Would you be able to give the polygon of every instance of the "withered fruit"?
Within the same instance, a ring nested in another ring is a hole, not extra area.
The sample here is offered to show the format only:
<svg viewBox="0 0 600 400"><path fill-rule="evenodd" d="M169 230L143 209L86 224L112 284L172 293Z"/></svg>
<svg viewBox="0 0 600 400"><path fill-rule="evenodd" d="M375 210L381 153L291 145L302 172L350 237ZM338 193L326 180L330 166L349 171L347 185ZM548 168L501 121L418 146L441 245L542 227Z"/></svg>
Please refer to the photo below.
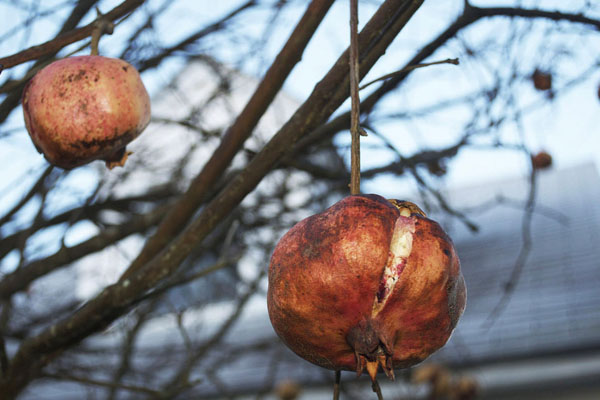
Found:
<svg viewBox="0 0 600 400"><path fill-rule="evenodd" d="M328 369L356 371L359 375L366 369L373 381L380 366L389 378L394 378L394 369L408 367L422 361L446 343L465 307L466 289L459 262L453 243L437 222L430 219L413 203L388 199L372 194L346 197L325 211L302 220L283 236L275 248L269 267L268 310L273 327L284 343L298 355L315 364Z"/></svg>
<svg viewBox="0 0 600 400"><path fill-rule="evenodd" d="M22 102L26 128L36 148L52 164L69 170L97 159L105 160L109 168L124 164L129 154L124 147L139 135L150 121L150 99L137 71L131 64L119 59L93 55L66 58L54 62L39 71L28 83L23 91Z"/></svg>
<svg viewBox="0 0 600 400"><path fill-rule="evenodd" d="M532 167L537 170L547 169L551 167L553 161L552 157L548 152L544 151L541 151L536 154L531 156Z"/></svg>
<svg viewBox="0 0 600 400"><path fill-rule="evenodd" d="M546 91L552 89L552 75L539 69L535 69L531 77L533 82L534 88L540 91Z"/></svg>

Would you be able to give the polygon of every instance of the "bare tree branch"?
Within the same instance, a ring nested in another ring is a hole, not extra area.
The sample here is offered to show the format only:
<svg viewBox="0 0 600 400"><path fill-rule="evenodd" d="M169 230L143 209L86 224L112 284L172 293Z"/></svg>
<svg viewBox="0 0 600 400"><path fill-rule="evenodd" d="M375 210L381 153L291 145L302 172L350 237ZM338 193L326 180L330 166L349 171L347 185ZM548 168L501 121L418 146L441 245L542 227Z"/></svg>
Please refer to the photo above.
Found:
<svg viewBox="0 0 600 400"><path fill-rule="evenodd" d="M574 14L555 11L548 11L537 9L527 9L515 7L478 7L468 4L465 8L465 14L475 15L479 18L500 16L530 18L541 18L556 21L564 21L588 25L595 27L596 29L600 29L600 20L587 17L581 14Z"/></svg>
<svg viewBox="0 0 600 400"><path fill-rule="evenodd" d="M77 245L70 247L63 247L56 253L48 257L33 261L4 276L0 283L0 299L4 299L19 291L25 290L29 284L39 278L89 254L99 251L116 242L134 233L142 232L153 226L164 216L167 206L163 206L145 215L137 216L121 225L109 227L104 230L97 235Z"/></svg>
<svg viewBox="0 0 600 400"><path fill-rule="evenodd" d="M174 235L182 230L185 224L205 199L208 191L227 167L235 155L252 132L259 120L273 100L296 63L300 61L304 49L333 2L332 0L315 0L309 6L293 32L243 110L234 123L227 131L220 144L202 170L190 185L188 190L163 220L155 233L146 243L142 251L124 274L122 280L126 279L154 257L169 241Z"/></svg>
<svg viewBox="0 0 600 400"><path fill-rule="evenodd" d="M49 41L22 51L10 56L0 58L0 64L6 69L32 60L36 60L56 53L63 48L70 44L91 36L92 33L96 26L96 20L86 26L66 32L62 32L55 38ZM126 0L118 6L101 17L113 21L133 11L142 4L145 0ZM71 14L80 18L84 15L81 5ZM82 5L89 5L96 2L87 1L82 3Z"/></svg>
<svg viewBox="0 0 600 400"><path fill-rule="evenodd" d="M48 166L37 180L19 202L3 216L0 219L0 226L4 225L8 221L33 197L38 193L44 184L44 182L52 172L54 166Z"/></svg>
<svg viewBox="0 0 600 400"><path fill-rule="evenodd" d="M350 84L351 110L351 121L350 125L351 141L351 168L350 191L351 195L356 195L360 194L360 126L360 109L359 86L359 59L358 36L358 0L350 0L350 45L349 62Z"/></svg>
<svg viewBox="0 0 600 400"><path fill-rule="evenodd" d="M63 372L55 373L46 372L42 374L41 378L52 379L58 381L70 381L92 386L104 387L112 390L114 389L125 390L133 392L142 393L148 395L155 395L159 393L158 391L146 388L147 387L114 382L115 381L105 381L77 375Z"/></svg>
<svg viewBox="0 0 600 400"><path fill-rule="evenodd" d="M176 44L168 48L164 49L156 56L143 60L137 67L140 72L157 66L166 58L178 51L186 50L186 48L200 39L225 27L227 23L242 12L257 4L256 0L250 0L241 5L219 20L209 25L190 35Z"/></svg>
<svg viewBox="0 0 600 400"><path fill-rule="evenodd" d="M115 199L111 198L74 208L51 217L38 220L31 224L25 229L13 233L1 238L0 247L0 259L25 240L30 236L42 229L60 224L87 219L93 222L98 222L98 216L104 211L136 212L137 206L144 203L149 204L156 202L156 204L173 197L177 194L169 185L148 190L145 194Z"/></svg>
<svg viewBox="0 0 600 400"><path fill-rule="evenodd" d="M451 39L456 37L459 31L484 18L503 16L508 16L528 18L544 18L559 21L566 21L599 27L600 20L591 19L578 14L574 14L517 8L502 7L494 8L479 8L468 4L461 15L441 33L429 43L421 48L419 52L399 70L404 72L396 74L384 82L372 93L361 101L361 114L369 114L382 98L393 91L415 70L414 66L421 64ZM308 136L295 145L298 152L308 146L345 129L350 122L350 112L345 112L318 128Z"/></svg>
<svg viewBox="0 0 600 400"><path fill-rule="evenodd" d="M250 163L201 213L175 241L142 269L128 278L108 287L70 317L52 326L38 335L23 342L13 359L4 380L0 382L0 389L8 399L15 397L29 381L37 376L42 368L62 351L109 324L129 308L141 294L150 289L172 273L186 257L214 228L263 178L296 140L326 120L342 103L349 95L348 66L348 52L346 51L316 88L308 99L256 157ZM366 74L419 7L422 1L386 0L364 28L359 37L359 46L365 50L360 67L361 75Z"/></svg>

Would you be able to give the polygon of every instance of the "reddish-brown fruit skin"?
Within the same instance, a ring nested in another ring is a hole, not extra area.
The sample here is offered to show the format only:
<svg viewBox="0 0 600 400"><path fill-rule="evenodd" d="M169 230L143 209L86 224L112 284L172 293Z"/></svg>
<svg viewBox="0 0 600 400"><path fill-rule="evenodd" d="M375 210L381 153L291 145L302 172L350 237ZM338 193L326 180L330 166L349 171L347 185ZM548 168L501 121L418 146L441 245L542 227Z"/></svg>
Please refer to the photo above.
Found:
<svg viewBox="0 0 600 400"><path fill-rule="evenodd" d="M150 99L138 73L133 66L122 60L98 56L79 56L59 60L49 65L40 71L28 82L23 93L22 102L26 127L37 150L42 153L50 163L66 169L70 169L97 159L103 159L113 163L127 154L124 150L126 144L136 138L148 124L150 119Z"/></svg>
<svg viewBox="0 0 600 400"><path fill-rule="evenodd" d="M538 170L550 168L552 164L552 156L548 153L544 151L540 151L540 152L532 156L531 159L533 168Z"/></svg>
<svg viewBox="0 0 600 400"><path fill-rule="evenodd" d="M536 69L532 75L532 79L535 89L542 91L550 90L552 87L552 76L550 73L544 72L538 69Z"/></svg>
<svg viewBox="0 0 600 400"><path fill-rule="evenodd" d="M350 331L362 330L368 325L378 336L381 346L389 352L391 368L402 368L418 363L445 344L465 307L466 291L454 245L437 223L418 214L404 217L392 203L377 195L348 196L323 212L301 221L285 234L275 248L269 269L268 308L272 324L279 337L298 355L315 364L334 370L358 370L356 348L356 343ZM388 257L394 226L399 218L403 224L414 224L413 247L406 264L383 309L374 315L373 305Z"/></svg>

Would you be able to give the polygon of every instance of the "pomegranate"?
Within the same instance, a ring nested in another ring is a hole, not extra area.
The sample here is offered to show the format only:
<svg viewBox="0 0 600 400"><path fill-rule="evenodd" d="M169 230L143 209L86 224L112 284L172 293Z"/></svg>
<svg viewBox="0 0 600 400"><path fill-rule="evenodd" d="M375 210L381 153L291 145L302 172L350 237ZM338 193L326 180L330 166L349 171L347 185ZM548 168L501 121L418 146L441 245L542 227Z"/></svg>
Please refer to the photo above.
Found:
<svg viewBox="0 0 600 400"><path fill-rule="evenodd" d="M446 343L464 309L466 298L466 290L458 258L451 240L437 223L429 218L413 203L396 200L387 200L377 195L357 195L347 197L321 213L302 220L281 238L274 251L269 266L268 309L273 327L284 343L300 356L319 366L335 370L353 370L360 374L366 369L373 381L380 366L389 378L393 378L393 369L408 367L423 360Z"/></svg>
<svg viewBox="0 0 600 400"><path fill-rule="evenodd" d="M52 63L40 71L28 82L23 93L22 102L26 127L36 148L52 164L67 169L76 167L97 159L105 160L109 168L124 164L129 154L124 147L139 135L148 124L150 119L150 99L137 71L133 66L123 60L92 55L66 58Z"/></svg>

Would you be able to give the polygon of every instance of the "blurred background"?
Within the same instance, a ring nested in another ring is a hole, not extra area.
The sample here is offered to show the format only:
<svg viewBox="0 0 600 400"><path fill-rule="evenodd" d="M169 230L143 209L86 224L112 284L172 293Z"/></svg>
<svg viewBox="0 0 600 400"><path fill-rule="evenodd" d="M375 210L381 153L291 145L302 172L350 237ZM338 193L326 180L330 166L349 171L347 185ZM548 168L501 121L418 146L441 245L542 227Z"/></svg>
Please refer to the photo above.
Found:
<svg viewBox="0 0 600 400"><path fill-rule="evenodd" d="M361 124L369 136L361 138L362 192L414 201L443 226L456 244L468 290L467 309L447 345L422 364L398 373L394 382L380 377L385 399L600 399L600 161L600 3L582 0L425 1L361 83L396 73L361 90ZM108 171L101 160L69 171L50 166L35 149L24 126L20 98L24 85L38 69L58 58L89 53L89 37L4 70L0 74L0 379L6 374L19 350L73 315L120 278L166 214L187 191L242 110L310 3L299 0L220 1L148 0L116 19L115 32L100 39L100 54L125 59L139 70L152 99L152 120L146 131L127 148L133 152L125 166ZM347 100L326 122L295 143L257 187L220 222L173 273L142 294L103 330L86 333L84 340L65 339L65 351L44 360L44 367L27 379L18 399L331 399L334 374L300 359L282 344L271 327L266 308L266 273L274 244L297 221L325 209L349 194L350 159L349 104ZM253 159L299 108L349 45L349 1L335 0L301 57L247 141L204 195L195 216ZM118 1L0 0L0 63L9 56L86 25L122 4ZM376 398L368 379L342 372L342 399ZM361 29L385 1L359 0L359 25ZM406 71L405 67L457 58L460 64L442 63Z"/></svg>

